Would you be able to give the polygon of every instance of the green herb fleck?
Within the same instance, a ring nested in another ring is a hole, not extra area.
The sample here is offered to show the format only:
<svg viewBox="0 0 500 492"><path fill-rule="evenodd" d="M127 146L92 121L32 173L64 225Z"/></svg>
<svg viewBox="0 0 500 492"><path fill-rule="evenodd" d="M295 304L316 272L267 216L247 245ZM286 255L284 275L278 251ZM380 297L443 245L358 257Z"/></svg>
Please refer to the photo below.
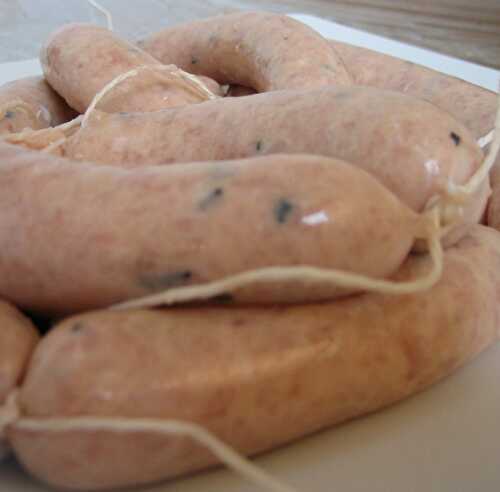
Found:
<svg viewBox="0 0 500 492"><path fill-rule="evenodd" d="M451 139L452 139L456 146L458 146L459 145L461 141L461 137L459 135L452 131L450 134Z"/></svg>
<svg viewBox="0 0 500 492"><path fill-rule="evenodd" d="M156 274L142 274L139 279L141 286L150 290L157 290L166 289L182 285L189 281L192 277L192 272L188 270L181 270L181 271Z"/></svg>
<svg viewBox="0 0 500 492"><path fill-rule="evenodd" d="M201 200L198 206L200 210L205 210L212 205L220 201L220 200L223 196L224 192L223 188L219 187L213 189L208 195Z"/></svg>
<svg viewBox="0 0 500 492"><path fill-rule="evenodd" d="M292 203L285 199L280 199L274 208L274 215L277 222L281 224L285 223L293 209Z"/></svg>
<svg viewBox="0 0 500 492"><path fill-rule="evenodd" d="M72 325L71 330L71 331L75 333L78 332L82 331L84 327L84 323L78 321Z"/></svg>
<svg viewBox="0 0 500 492"><path fill-rule="evenodd" d="M210 301L220 303L229 303L234 301L234 298L232 294L228 293L224 293L217 295L209 299Z"/></svg>

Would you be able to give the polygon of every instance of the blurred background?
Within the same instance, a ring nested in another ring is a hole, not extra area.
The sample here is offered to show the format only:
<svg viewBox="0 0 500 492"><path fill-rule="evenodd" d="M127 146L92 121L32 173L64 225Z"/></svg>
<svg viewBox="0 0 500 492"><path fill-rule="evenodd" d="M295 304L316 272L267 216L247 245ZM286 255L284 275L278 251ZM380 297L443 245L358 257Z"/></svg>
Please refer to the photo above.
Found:
<svg viewBox="0 0 500 492"><path fill-rule="evenodd" d="M131 40L135 40L171 24L239 10L264 10L287 13L300 12L312 14L344 24L434 50L485 65L500 68L500 0L99 0L101 5L112 13L116 31ZM40 45L50 32L61 24L74 21L88 21L105 25L104 18L84 0L0 0L0 62L20 60L37 56Z"/></svg>

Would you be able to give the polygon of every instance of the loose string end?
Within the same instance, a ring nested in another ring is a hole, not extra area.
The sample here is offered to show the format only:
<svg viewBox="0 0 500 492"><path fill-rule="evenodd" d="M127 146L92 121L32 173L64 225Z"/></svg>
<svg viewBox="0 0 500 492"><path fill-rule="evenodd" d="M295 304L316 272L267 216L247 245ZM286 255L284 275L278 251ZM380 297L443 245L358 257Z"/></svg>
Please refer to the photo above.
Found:
<svg viewBox="0 0 500 492"><path fill-rule="evenodd" d="M478 140L478 145L483 146L490 144L489 150L486 156L480 166L465 185L457 185L449 182L447 186L447 194L449 199L456 203L462 203L466 201L469 196L475 193L487 178L498 157L500 150L500 86L497 98L497 109L494 126L493 130L484 137Z"/></svg>
<svg viewBox="0 0 500 492"><path fill-rule="evenodd" d="M248 481L270 492L297 492L295 489L279 481L259 467L255 465L248 459L207 430L201 426L187 421L146 419L110 418L86 417L70 418L36 419L23 418L15 422L17 428L31 431L50 432L57 432L85 431L94 432L98 431L122 433L143 432L173 436L189 437L212 452L219 461Z"/></svg>
<svg viewBox="0 0 500 492"><path fill-rule="evenodd" d="M325 283L344 289L390 294L411 294L427 290L437 283L442 276L444 255L440 237L441 235L439 209L435 207L423 216L426 223L426 239L431 260L431 267L429 272L424 276L408 282L401 282L383 279L375 279L366 276L345 271L305 266L275 267L268 267L244 272L216 281L198 285L170 289L148 296L116 304L109 307L110 310L124 310L129 309L152 308L160 306L168 306L188 302L208 300L222 294L235 291L244 287L262 282L280 282L307 281Z"/></svg>
<svg viewBox="0 0 500 492"><path fill-rule="evenodd" d="M172 77L186 82L186 87L195 92L205 100L210 100L218 98L199 78L182 70L174 65L166 65L156 64L154 65L145 65L139 66L127 72L120 74L112 80L95 95L90 105L84 114L81 126L85 128L92 113L96 108L99 102L117 86L127 79L137 76L139 72L148 70L159 75L160 72L168 72Z"/></svg>
<svg viewBox="0 0 500 492"><path fill-rule="evenodd" d="M112 31L114 30L113 25L113 21L111 13L106 9L99 4L96 0L87 0L88 3L97 10L105 16L108 30Z"/></svg>

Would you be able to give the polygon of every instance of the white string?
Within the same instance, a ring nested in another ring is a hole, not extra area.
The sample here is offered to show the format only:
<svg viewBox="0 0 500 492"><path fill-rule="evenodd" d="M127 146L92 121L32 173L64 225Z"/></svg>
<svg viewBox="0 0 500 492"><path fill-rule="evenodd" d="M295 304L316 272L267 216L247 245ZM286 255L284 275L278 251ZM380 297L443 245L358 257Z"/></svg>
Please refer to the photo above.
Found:
<svg viewBox="0 0 500 492"><path fill-rule="evenodd" d="M251 482L271 492L296 492L293 488L281 483L204 428L191 422L175 420L112 418L86 417L64 418L45 418L41 419L21 417L19 403L19 390L16 389L9 394L4 405L0 407L0 445L5 438L5 430L10 425L15 425L15 428L38 432L104 431L120 433L143 432L190 437L208 449L223 463L228 467ZM6 452L6 446L2 449Z"/></svg>
<svg viewBox="0 0 500 492"><path fill-rule="evenodd" d="M465 185L457 185L451 182L447 183L446 195L443 200L444 202L449 201L460 204L465 203L469 197L475 193L487 178L491 169L495 163L500 151L500 89L497 97L498 107L496 115L494 129L485 138L490 140L491 145L487 156L481 165L471 177Z"/></svg>
<svg viewBox="0 0 500 492"><path fill-rule="evenodd" d="M14 99L0 106L0 120L6 116L9 111L14 110L20 110L26 114L33 122L39 122L35 112L32 107L25 102L19 99Z"/></svg>
<svg viewBox="0 0 500 492"><path fill-rule="evenodd" d="M4 141L13 144L28 145L42 135L63 134L63 137L46 145L46 147L41 147L38 143L36 146L37 150L47 153L49 153L64 143L69 135L70 136L75 128L81 125L83 117L84 116L81 115L68 122L62 124L55 127L51 127L38 130L34 130L30 129L20 132L4 136Z"/></svg>
<svg viewBox="0 0 500 492"><path fill-rule="evenodd" d="M477 141L478 146L482 148L486 147L488 145L492 142L494 134L494 130L491 130L490 132L482 137L480 137Z"/></svg>
<svg viewBox="0 0 500 492"><path fill-rule="evenodd" d="M2 406L0 406L0 442L6 440L5 429L6 431L7 426L16 421L20 418L20 412L18 402L18 390L15 390L10 393Z"/></svg>
<svg viewBox="0 0 500 492"><path fill-rule="evenodd" d="M137 75L137 70L132 70L120 75L107 84L94 98L83 116L82 127L83 129L86 125L91 113L93 112L96 106L105 95L116 85L130 77Z"/></svg>
<svg viewBox="0 0 500 492"><path fill-rule="evenodd" d="M95 109L98 103L116 86L129 78L137 76L139 72L149 70L156 74L166 71L173 77L184 81L188 83L187 87L195 92L199 95L208 99L208 100L217 99L218 97L210 91L206 85L197 77L182 70L174 65L166 65L157 64L153 65L143 65L119 75L109 82L93 99L90 105L83 116L82 127L85 127L91 114Z"/></svg>
<svg viewBox="0 0 500 492"><path fill-rule="evenodd" d="M60 147L67 141L67 137L63 137L53 142L46 147L42 149L41 148L41 152L48 154L53 152L55 150Z"/></svg>
<svg viewBox="0 0 500 492"><path fill-rule="evenodd" d="M142 432L189 437L211 451L223 464L256 485L262 487L270 492L298 492L293 488L280 482L215 436L204 428L196 424L184 421L174 420L144 419L112 418L82 417L70 418L39 419L23 418L8 422L15 425L17 429L39 432L63 432L86 431L93 432L100 431L122 433Z"/></svg>
<svg viewBox="0 0 500 492"><path fill-rule="evenodd" d="M108 30L113 31L113 25L112 16L110 12L99 4L97 1L93 0L87 0L87 2L100 12L106 17L106 21Z"/></svg>
<svg viewBox="0 0 500 492"><path fill-rule="evenodd" d="M72 129L77 126L81 125L83 118L82 114L73 119L54 128L56 128L65 132Z"/></svg>
<svg viewBox="0 0 500 492"><path fill-rule="evenodd" d="M440 239L439 228L439 213L437 208L429 212L429 219L427 243L432 263L430 272L425 276L409 282L399 282L381 279L375 279L351 272L306 266L270 267L253 270L230 276L218 281L193 286L183 287L168 290L155 294L117 304L109 308L113 310L133 309L163 305L167 305L196 300L208 300L218 295L238 289L258 282L295 281L309 281L329 283L342 288L351 289L360 289L364 291L391 294L408 294L427 290L435 284L441 277L443 266L443 251Z"/></svg>

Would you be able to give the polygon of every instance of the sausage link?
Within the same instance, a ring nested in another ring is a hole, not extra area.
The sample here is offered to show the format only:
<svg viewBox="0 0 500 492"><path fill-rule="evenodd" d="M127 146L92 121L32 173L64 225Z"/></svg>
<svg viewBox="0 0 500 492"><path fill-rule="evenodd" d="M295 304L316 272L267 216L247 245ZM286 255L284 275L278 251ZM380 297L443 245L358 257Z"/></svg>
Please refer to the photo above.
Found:
<svg viewBox="0 0 500 492"><path fill-rule="evenodd" d="M162 67L161 63L137 47L120 38L105 28L88 24L69 24L60 28L51 35L42 49L40 57L45 75L48 81L66 100L70 106L83 113L90 105L94 97L110 82L118 76L144 65ZM101 101L99 106L102 110L110 112L133 111L153 111L179 105L196 103L206 99L181 80L165 80L166 72L142 72L119 85ZM220 94L220 87L214 81L210 81L211 88Z"/></svg>
<svg viewBox="0 0 500 492"><path fill-rule="evenodd" d="M498 104L497 97L495 93L453 77L443 74L422 66L387 55L336 41L331 41L331 45L343 61L355 84L383 89L393 90L424 99L447 111L468 128L476 139L482 138L493 129ZM500 230L500 181L499 177L500 159L498 159L490 175L492 192L488 205L487 224ZM459 138L456 133L455 139Z"/></svg>
<svg viewBox="0 0 500 492"><path fill-rule="evenodd" d="M55 93L42 77L30 77L10 82L0 87L0 135L3 135L20 132L25 129L37 130L59 125L68 121L76 116L75 112L71 110L59 95Z"/></svg>
<svg viewBox="0 0 500 492"><path fill-rule="evenodd" d="M3 165L0 171L0 229L0 293L25 308L46 313L67 313L100 307L180 286L195 285L266 266L307 265L340 269L375 277L386 277L395 271L404 260L416 236L421 232L421 220L367 173L341 161L314 156L265 156L247 160L147 168L131 171L109 166L76 165L66 160L0 143L0 155ZM335 296L343 292L330 285L316 286L303 282L275 282L269 284L250 286L234 297L235 302L297 302Z"/></svg>
<svg viewBox="0 0 500 492"><path fill-rule="evenodd" d="M70 137L60 149L67 157L128 167L207 160L234 159L276 153L303 153L329 156L342 159L368 171L416 212L423 210L431 197L442 192L449 180L459 185L466 182L482 163L483 155L469 131L447 113L424 101L401 94L369 88L346 89L325 88L312 91L283 91L238 98L229 98L147 114L110 115L96 112L86 126ZM447 236L450 244L472 224L478 222L484 211L490 185L486 182L467 206L455 237Z"/></svg>
<svg viewBox="0 0 500 492"><path fill-rule="evenodd" d="M500 334L497 322L500 312L500 233L482 226L475 226L470 235L445 253L445 272L440 282L429 291L405 296L371 294L328 303L276 308L199 308L165 311L96 312L66 320L49 335L38 348L21 391L20 403L25 417L43 419L82 416L177 419L198 423L243 453L254 454L276 447L305 435L383 407L414 394L445 377L497 340ZM84 490L116 488L148 483L204 468L215 463L213 455L188 438L137 432L77 431L53 432L25 429L14 423L7 432L16 454L28 471L53 486ZM412 278L428 266L426 257L412 256L398 275L399 279Z"/></svg>
<svg viewBox="0 0 500 492"><path fill-rule="evenodd" d="M22 381L32 353L39 339L38 333L29 319L24 316L15 308L11 305L3 301L0 301L0 406L5 403L7 397ZM0 434L0 461L8 452L8 447L4 439L4 436Z"/></svg>
<svg viewBox="0 0 500 492"><path fill-rule="evenodd" d="M343 61L355 85L373 87L400 92L426 100L447 111L466 126L476 138L484 137L493 128L497 105L497 97L495 93L464 81L414 63L364 48L354 46L336 41L329 41L334 49Z"/></svg>
<svg viewBox="0 0 500 492"><path fill-rule="evenodd" d="M139 43L140 47L164 64L174 64L189 72L210 77L222 84L235 84L247 86L259 92L288 89L312 89L329 85L342 86L350 86L350 79L339 58L330 48L326 39L304 24L284 15L260 12L245 12L218 16L174 26L155 34Z"/></svg>

